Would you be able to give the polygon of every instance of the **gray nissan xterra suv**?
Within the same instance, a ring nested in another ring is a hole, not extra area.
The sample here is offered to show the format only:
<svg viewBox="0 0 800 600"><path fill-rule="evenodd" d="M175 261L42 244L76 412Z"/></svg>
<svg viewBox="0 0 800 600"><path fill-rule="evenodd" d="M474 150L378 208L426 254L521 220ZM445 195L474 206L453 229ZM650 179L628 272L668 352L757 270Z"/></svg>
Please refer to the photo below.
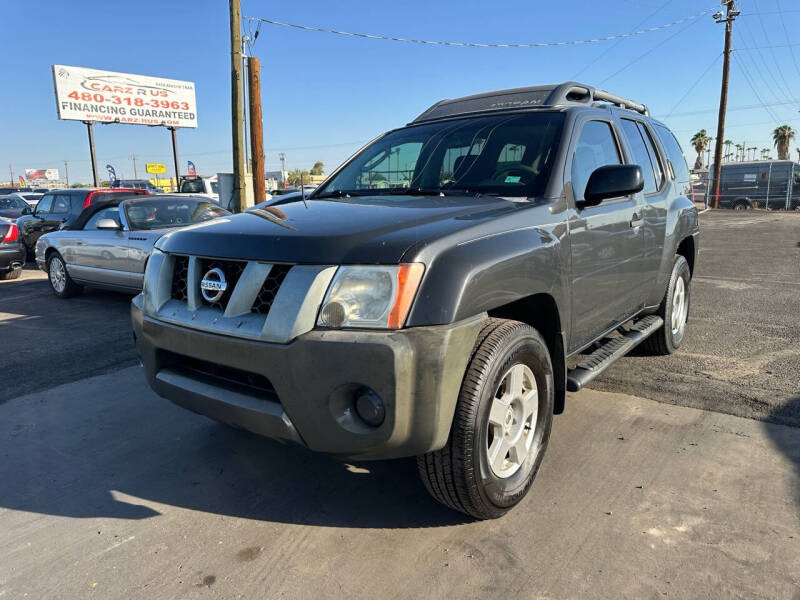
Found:
<svg viewBox="0 0 800 600"><path fill-rule="evenodd" d="M346 162L306 199L294 198L167 234L159 240L147 266L143 293L132 301L133 334L150 384L158 394L190 410L255 433L352 460L416 456L423 481L432 495L444 504L478 518L497 518L518 503L528 491L544 455L554 413L563 412L566 392L578 390L639 343L654 354L672 354L683 342L690 301L690 283L698 251L698 214L686 193L690 175L678 142L665 126L649 117L645 106L582 84L572 83L507 90L439 102L408 125L378 137Z"/></svg>

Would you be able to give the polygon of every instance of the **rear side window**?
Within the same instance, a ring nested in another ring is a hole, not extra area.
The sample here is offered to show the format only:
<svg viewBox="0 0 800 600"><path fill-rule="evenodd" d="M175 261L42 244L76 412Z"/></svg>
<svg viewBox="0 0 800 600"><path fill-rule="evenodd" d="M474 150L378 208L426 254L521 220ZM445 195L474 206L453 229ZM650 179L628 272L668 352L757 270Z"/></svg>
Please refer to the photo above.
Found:
<svg viewBox="0 0 800 600"><path fill-rule="evenodd" d="M52 212L56 214L68 214L71 210L70 197L67 195L59 194L55 196L53 205Z"/></svg>
<svg viewBox="0 0 800 600"><path fill-rule="evenodd" d="M571 173L573 189L576 200L583 200L586 186L591 175L597 168L607 165L621 164L620 156L615 137L610 124L604 121L589 121L582 128L573 156Z"/></svg>
<svg viewBox="0 0 800 600"><path fill-rule="evenodd" d="M643 191L646 195L657 192L663 182L662 171L659 160L649 133L640 122L622 118L621 124L632 150L634 162L641 167L645 183Z"/></svg>
<svg viewBox="0 0 800 600"><path fill-rule="evenodd" d="M676 181L683 184L688 185L690 181L690 176L688 166L683 152L677 140L670 130L663 125L655 124L654 128L659 139L666 152L675 172Z"/></svg>

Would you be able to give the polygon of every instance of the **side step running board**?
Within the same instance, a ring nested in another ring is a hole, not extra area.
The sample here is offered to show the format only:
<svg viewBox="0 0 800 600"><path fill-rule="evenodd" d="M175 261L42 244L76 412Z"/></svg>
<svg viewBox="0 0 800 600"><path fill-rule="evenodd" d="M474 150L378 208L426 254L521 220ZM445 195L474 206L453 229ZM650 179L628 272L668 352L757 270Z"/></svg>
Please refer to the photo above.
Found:
<svg viewBox="0 0 800 600"><path fill-rule="evenodd" d="M583 359L576 367L568 372L567 381L567 389L571 392L576 392L594 379L618 359L625 355L638 345L663 325L663 319L655 315L650 315L636 321L623 335L609 340L605 344Z"/></svg>

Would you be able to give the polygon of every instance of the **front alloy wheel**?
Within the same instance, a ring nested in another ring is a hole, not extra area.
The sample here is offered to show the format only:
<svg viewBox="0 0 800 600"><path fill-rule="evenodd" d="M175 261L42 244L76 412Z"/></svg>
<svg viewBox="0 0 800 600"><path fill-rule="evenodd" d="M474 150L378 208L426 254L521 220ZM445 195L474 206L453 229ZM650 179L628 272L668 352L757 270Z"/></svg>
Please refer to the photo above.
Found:
<svg viewBox="0 0 800 600"><path fill-rule="evenodd" d="M522 500L529 490L543 458L551 430L554 401L554 383L551 359L545 341L535 329L521 322L490 318L479 333L461 387L448 441L444 448L417 458L419 471L427 490L441 503L478 519L496 518L502 516Z"/></svg>
<svg viewBox="0 0 800 600"><path fill-rule="evenodd" d="M52 289L55 294L62 298L68 298L79 294L83 288L72 280L67 270L63 259L60 254L54 253L48 259L47 266L48 278Z"/></svg>

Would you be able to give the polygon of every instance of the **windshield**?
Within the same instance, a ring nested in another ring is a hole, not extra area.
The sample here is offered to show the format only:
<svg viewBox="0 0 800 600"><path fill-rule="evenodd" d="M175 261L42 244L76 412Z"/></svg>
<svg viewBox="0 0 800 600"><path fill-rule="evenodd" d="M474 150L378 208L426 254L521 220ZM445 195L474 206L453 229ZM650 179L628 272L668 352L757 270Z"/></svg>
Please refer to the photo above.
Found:
<svg viewBox="0 0 800 600"><path fill-rule="evenodd" d="M409 127L391 132L368 147L353 159L326 185L318 190L314 197L373 194L408 193L478 193L512 197L528 197L540 195L546 184L560 137L564 119L563 113L543 112L542 113L474 118Z"/></svg>
<svg viewBox="0 0 800 600"><path fill-rule="evenodd" d="M126 205L126 216L131 229L157 229L182 226L207 221L230 213L211 202L194 200L175 200L153 199L155 200L139 201L133 202Z"/></svg>
<svg viewBox="0 0 800 600"><path fill-rule="evenodd" d="M183 193L202 193L205 191L203 181L198 179L187 179L182 182L180 191Z"/></svg>

